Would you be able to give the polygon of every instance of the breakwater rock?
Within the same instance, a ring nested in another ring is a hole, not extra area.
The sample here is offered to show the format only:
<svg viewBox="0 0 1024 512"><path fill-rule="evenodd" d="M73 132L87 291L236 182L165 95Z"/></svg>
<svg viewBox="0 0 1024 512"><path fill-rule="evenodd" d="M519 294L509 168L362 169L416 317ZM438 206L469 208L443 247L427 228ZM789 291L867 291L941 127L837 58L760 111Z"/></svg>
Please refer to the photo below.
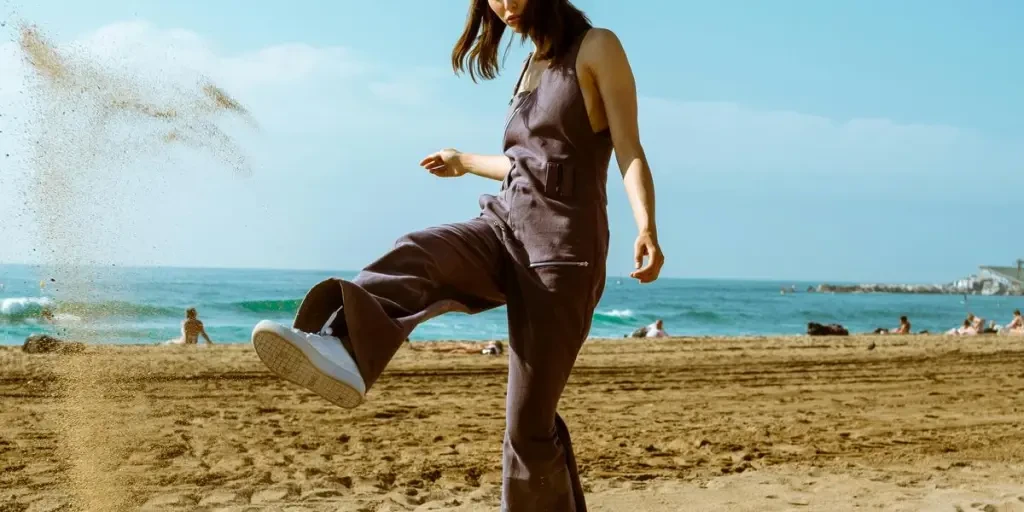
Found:
<svg viewBox="0 0 1024 512"><path fill-rule="evenodd" d="M943 284L869 284L841 285L824 283L817 286L816 291L824 293L887 293L910 294L956 294L1024 296L1024 288L1018 283L994 275L973 275L966 278Z"/></svg>

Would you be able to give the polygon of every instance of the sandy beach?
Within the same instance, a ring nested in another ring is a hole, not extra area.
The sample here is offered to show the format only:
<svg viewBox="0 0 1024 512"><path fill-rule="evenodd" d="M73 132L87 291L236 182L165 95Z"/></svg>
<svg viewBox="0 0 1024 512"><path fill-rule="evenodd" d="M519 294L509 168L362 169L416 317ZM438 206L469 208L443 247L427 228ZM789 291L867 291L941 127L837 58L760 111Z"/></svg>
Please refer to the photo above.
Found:
<svg viewBox="0 0 1024 512"><path fill-rule="evenodd" d="M789 511L885 510L890 511L1024 511L1024 338L879 337L626 340L591 340L585 346L560 406L572 432L592 511ZM140 346L91 347L81 355L26 355L17 347L0 347L0 511L111 510L249 510L316 511L497 510L506 358L404 348L362 407L342 410L267 373L247 344L206 347Z"/></svg>

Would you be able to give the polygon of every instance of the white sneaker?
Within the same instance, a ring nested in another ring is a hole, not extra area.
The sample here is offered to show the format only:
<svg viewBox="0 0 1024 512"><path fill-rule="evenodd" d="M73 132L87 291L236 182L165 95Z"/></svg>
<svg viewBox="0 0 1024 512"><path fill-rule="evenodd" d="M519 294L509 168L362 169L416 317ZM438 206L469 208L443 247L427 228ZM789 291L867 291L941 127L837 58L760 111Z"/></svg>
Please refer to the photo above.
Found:
<svg viewBox="0 0 1024 512"><path fill-rule="evenodd" d="M283 378L310 390L336 405L346 408L353 408L363 401L365 394L365 384L355 361L337 337L307 333L269 321L263 320L256 325L252 334L252 343L258 356L271 371Z"/></svg>

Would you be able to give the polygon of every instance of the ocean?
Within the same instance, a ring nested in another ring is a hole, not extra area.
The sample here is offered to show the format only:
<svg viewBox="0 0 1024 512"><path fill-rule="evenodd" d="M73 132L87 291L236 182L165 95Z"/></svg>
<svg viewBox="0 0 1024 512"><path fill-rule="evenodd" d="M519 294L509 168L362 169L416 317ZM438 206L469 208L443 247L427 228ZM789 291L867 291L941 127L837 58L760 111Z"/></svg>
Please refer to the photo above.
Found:
<svg viewBox="0 0 1024 512"><path fill-rule="evenodd" d="M112 267L91 273L85 300L70 300L68 289L82 290L81 284L62 282L42 267L0 264L0 345L16 345L32 333L60 333L61 325L89 334L89 340L104 343L160 343L178 337L185 308L195 307L214 342L247 342L252 326L262 319L289 322L308 287L329 276L352 277L354 272L178 268L132 268ZM733 335L792 335L805 333L807 322L841 323L852 332L867 332L879 327L896 328L900 314L909 315L914 330L945 331L962 323L967 310L1003 325L1010 320L1014 308L1024 308L1024 297L970 296L944 295L808 293L807 288L818 282L687 279L663 279L645 286L624 277L610 277L592 323L591 338L618 338L661 317L669 335L690 336ZM504 339L508 333L504 307L475 315L447 314L422 324L411 336L412 340L477 340ZM44 322L40 315L45 307L55 313L55 322Z"/></svg>

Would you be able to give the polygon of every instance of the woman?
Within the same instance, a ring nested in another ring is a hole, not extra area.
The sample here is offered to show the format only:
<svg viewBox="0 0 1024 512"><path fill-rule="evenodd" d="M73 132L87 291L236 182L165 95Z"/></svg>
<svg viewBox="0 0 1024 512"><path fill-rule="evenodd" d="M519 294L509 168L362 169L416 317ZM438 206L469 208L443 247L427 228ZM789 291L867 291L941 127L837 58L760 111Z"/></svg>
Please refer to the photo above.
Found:
<svg viewBox="0 0 1024 512"><path fill-rule="evenodd" d="M1024 317L1022 317L1021 311L1018 309L1013 312L1013 317L1010 323L1007 324L1000 332L1003 334L1024 334Z"/></svg>
<svg viewBox="0 0 1024 512"><path fill-rule="evenodd" d="M645 284L657 279L664 260L656 236L653 181L638 137L636 88L626 55L613 32L592 28L587 17L567 0L474 0L464 30L452 53L453 70L489 79L497 75L499 43L507 26L535 45L514 90L504 131L503 156L471 155L450 148L427 156L419 164L438 178L473 174L502 182L498 194L481 196L481 215L469 221L430 228L401 237L392 250L365 268L353 281L330 279L313 286L301 304L291 328L265 321L255 327L252 342L258 355L272 371L342 407L358 406L408 334L421 322L449 311L476 313L506 304L508 313L510 357L503 459L503 511L583 511L585 506L567 428L555 410L578 352L589 331L595 306L603 293L609 236L606 203L607 168L614 148L639 231L634 246L636 270L630 275Z"/></svg>
<svg viewBox="0 0 1024 512"><path fill-rule="evenodd" d="M893 331L893 334L897 334L906 335L911 334L911 325L907 316L903 314L900 318L900 324L898 328Z"/></svg>
<svg viewBox="0 0 1024 512"><path fill-rule="evenodd" d="M199 336L203 337L208 345L213 345L212 341L206 332L202 321L198 319L197 309L189 307L186 311L186 318L182 321L181 328L181 337L170 341L169 344L197 345Z"/></svg>
<svg viewBox="0 0 1024 512"><path fill-rule="evenodd" d="M629 335L626 337L641 338L656 338L669 337L663 326L663 319L657 319L654 323L641 327L635 330Z"/></svg>
<svg viewBox="0 0 1024 512"><path fill-rule="evenodd" d="M952 330L947 331L946 335L966 335L971 336L979 334L979 332L973 323L970 316L967 320L966 318L963 323L960 327L951 329Z"/></svg>
<svg viewBox="0 0 1024 512"><path fill-rule="evenodd" d="M878 334L882 335L889 334L900 334L902 335L911 333L911 325L906 315L900 316L900 324L898 328L891 329L887 329L883 327L876 328L873 332L873 334Z"/></svg>

